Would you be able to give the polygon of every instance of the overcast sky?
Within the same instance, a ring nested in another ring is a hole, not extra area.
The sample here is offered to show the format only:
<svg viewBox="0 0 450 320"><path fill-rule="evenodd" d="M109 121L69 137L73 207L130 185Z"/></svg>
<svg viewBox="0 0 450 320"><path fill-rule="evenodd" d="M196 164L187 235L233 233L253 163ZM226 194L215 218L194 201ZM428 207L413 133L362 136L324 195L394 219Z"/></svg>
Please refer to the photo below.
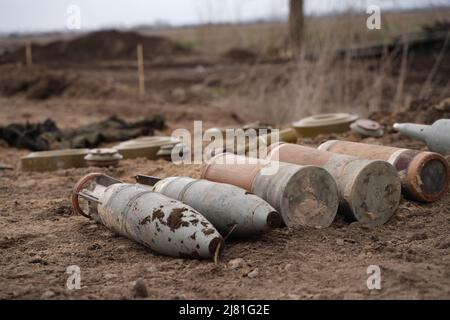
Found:
<svg viewBox="0 0 450 320"><path fill-rule="evenodd" d="M240 22L262 18L286 16L288 0L0 0L0 33L18 32L62 31L66 29L67 9L69 5L77 5L81 11L81 29L86 30L108 27L128 27L164 21L174 25L190 24L210 22ZM344 9L346 5L358 3L358 10L365 11L366 4L379 4L382 8L421 6L425 6L429 3L450 5L450 0L342 0L305 0L305 10L307 14L319 14Z"/></svg>

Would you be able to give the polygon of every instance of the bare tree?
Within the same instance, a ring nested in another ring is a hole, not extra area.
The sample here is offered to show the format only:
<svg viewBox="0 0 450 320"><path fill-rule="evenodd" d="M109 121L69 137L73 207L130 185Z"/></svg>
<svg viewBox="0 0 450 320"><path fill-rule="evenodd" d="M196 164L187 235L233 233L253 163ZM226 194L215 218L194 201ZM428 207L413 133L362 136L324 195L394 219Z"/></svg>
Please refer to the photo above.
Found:
<svg viewBox="0 0 450 320"><path fill-rule="evenodd" d="M304 19L303 0L289 0L289 25L290 39L291 45L297 53L301 47L304 29Z"/></svg>

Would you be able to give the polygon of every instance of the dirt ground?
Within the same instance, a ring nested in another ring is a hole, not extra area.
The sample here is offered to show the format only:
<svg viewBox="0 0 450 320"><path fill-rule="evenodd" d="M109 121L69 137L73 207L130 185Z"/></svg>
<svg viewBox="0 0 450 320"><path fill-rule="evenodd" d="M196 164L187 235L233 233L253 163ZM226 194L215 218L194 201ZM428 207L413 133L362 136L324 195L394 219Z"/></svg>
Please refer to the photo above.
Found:
<svg viewBox="0 0 450 320"><path fill-rule="evenodd" d="M432 204L423 204L402 199L399 209L387 224L371 229L345 221L340 217L328 228L320 230L304 228L278 229L258 238L227 242L220 262L175 259L157 255L137 243L115 235L104 227L72 212L69 196L76 181L89 172L100 171L129 182L136 173L165 177L177 175L200 177L200 165L178 166L163 160L153 161L141 159L122 161L119 167L110 169L90 168L71 169L45 173L23 172L19 169L19 158L30 151L12 148L0 139L0 163L11 165L14 170L0 170L0 299L63 299L134 298L133 283L142 278L148 289L150 299L401 299L450 299L450 195ZM113 114L131 119L158 114L166 116L167 128L160 133L167 134L180 127L191 129L193 120L204 120L203 127L224 126L238 126L261 118L265 115L243 109L229 96L246 97L241 87L242 77L257 68L256 75L282 73L290 66L271 64L251 67L247 64L218 62L203 66L183 60L182 64L150 67L146 74L148 91L145 98L136 97L136 67L122 62L80 67L66 66L50 69L36 69L32 82L43 81L44 91L55 87L46 85L48 77L67 77L67 86L44 99L34 96L21 85L18 93L0 96L0 126L12 122L41 121L50 116L61 128L74 127L103 119ZM395 114L383 111L372 116L387 126L398 120L431 122L436 118L449 116L449 106L438 107L440 100L417 103ZM423 144L402 137L388 129L383 139L366 138L362 141L427 150ZM33 71L5 64L0 67L4 83L23 82ZM77 264L81 270L81 290L66 290L66 267ZM366 283L368 278L367 269L371 264L381 267L381 290L368 290ZM315 145L331 137L360 141L361 137L347 133L342 135L320 136L315 139L300 139L300 143ZM231 268L229 262L238 257L246 262L238 268Z"/></svg>

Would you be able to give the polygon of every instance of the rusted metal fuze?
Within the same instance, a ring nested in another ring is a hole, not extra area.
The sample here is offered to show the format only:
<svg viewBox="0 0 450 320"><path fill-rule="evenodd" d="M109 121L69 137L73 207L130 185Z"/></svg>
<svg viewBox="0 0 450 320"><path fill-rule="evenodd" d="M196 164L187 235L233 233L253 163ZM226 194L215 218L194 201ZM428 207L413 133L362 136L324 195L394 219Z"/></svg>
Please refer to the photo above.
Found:
<svg viewBox="0 0 450 320"><path fill-rule="evenodd" d="M330 226L336 215L339 201L337 187L333 177L324 169L314 166L301 166L264 160L252 159L227 153L215 156L210 163L204 166L202 173L202 178L212 181L231 184L242 188L264 199L279 212L286 226L291 227L298 225L309 226L320 228Z"/></svg>
<svg viewBox="0 0 450 320"><path fill-rule="evenodd" d="M208 258L217 257L223 247L223 238L208 220L195 210L179 201L175 200L137 184L128 184L102 174L94 173L86 176L77 183L72 194L72 205L75 211L82 215L101 223L114 232L138 242L163 255L185 258ZM88 215L82 210L79 204L79 196L88 201Z"/></svg>
<svg viewBox="0 0 450 320"><path fill-rule="evenodd" d="M282 222L280 214L264 200L252 194L241 188L232 185L187 177L172 177L160 180L156 178L139 175L135 177L138 183L146 185L153 185L153 191L159 192L171 198L176 199L190 206L199 212L213 224L223 236L229 235L233 237L247 237L259 234L281 226Z"/></svg>
<svg viewBox="0 0 450 320"><path fill-rule="evenodd" d="M339 189L340 199L339 213L341 213L350 220L355 220L369 226L375 226L383 224L389 220L397 208L401 197L401 183L396 170L392 165L385 161L375 160L363 160L352 156L342 155L294 144L286 144L280 143L271 146L268 159L275 158L285 162L303 165L315 165L320 166L327 170L336 180Z"/></svg>
<svg viewBox="0 0 450 320"><path fill-rule="evenodd" d="M362 159L379 159L387 161L392 164L399 174L402 184L403 193L410 199L426 202L432 202L438 200L446 194L448 189L450 172L448 162L444 157L437 153L392 147L359 143L334 140L330 140L319 146L319 150L325 150L337 153L350 155L358 157Z"/></svg>

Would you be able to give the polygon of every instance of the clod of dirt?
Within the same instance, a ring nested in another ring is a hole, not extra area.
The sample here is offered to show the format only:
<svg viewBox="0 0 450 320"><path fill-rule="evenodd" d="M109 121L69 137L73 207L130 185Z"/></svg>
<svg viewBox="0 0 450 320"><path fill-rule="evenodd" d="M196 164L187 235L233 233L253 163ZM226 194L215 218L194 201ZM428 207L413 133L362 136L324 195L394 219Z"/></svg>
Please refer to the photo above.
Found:
<svg viewBox="0 0 450 320"><path fill-rule="evenodd" d="M229 268L233 270L239 269L245 267L246 265L246 263L244 259L240 258L237 258L230 260L228 263Z"/></svg>
<svg viewBox="0 0 450 320"><path fill-rule="evenodd" d="M144 280L141 278L135 282L135 283L133 287L133 293L135 298L144 298L148 297L149 294L148 293L147 287Z"/></svg>
<svg viewBox="0 0 450 320"><path fill-rule="evenodd" d="M34 264L38 264L47 265L49 264L47 260L40 258L35 258L31 260L30 259L29 263Z"/></svg>
<svg viewBox="0 0 450 320"><path fill-rule="evenodd" d="M427 234L423 233L416 233L412 234L409 238L410 241L415 241L424 240L428 239L428 238Z"/></svg>
<svg viewBox="0 0 450 320"><path fill-rule="evenodd" d="M49 299L55 296L57 294L54 291L48 290L44 292L41 296L42 299Z"/></svg>
<svg viewBox="0 0 450 320"><path fill-rule="evenodd" d="M250 271L247 275L248 278L256 278L259 274L259 272L258 268L253 269L255 270Z"/></svg>
<svg viewBox="0 0 450 320"><path fill-rule="evenodd" d="M439 249L449 249L450 247L450 240L446 240L442 241L436 244L435 247Z"/></svg>

